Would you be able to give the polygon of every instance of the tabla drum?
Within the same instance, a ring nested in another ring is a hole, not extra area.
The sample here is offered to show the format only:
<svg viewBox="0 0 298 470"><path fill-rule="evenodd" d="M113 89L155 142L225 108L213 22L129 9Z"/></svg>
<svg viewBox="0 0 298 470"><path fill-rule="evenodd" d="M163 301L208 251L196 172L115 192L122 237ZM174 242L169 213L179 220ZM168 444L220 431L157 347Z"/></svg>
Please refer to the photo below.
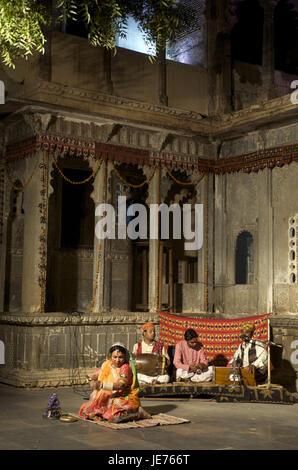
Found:
<svg viewBox="0 0 298 470"><path fill-rule="evenodd" d="M151 354L146 353L142 354L132 354L137 372L146 375L154 377L159 375L163 375L167 373L167 360L165 356L156 354Z"/></svg>

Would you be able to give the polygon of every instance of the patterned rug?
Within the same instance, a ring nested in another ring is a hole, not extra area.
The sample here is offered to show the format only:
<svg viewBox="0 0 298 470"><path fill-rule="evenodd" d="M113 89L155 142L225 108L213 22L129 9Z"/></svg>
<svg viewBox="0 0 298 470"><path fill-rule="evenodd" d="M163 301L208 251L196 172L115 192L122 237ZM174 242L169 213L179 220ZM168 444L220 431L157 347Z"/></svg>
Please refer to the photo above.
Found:
<svg viewBox="0 0 298 470"><path fill-rule="evenodd" d="M190 423L190 420L169 415L161 413L154 415L152 419L146 419L135 421L128 422L124 423L112 423L103 420L99 418L95 420L86 420L82 418L75 414L69 413L70 415L87 422L93 423L107 428L119 430L123 429L138 428L144 428L158 426L169 425L173 425L186 423Z"/></svg>
<svg viewBox="0 0 298 470"><path fill-rule="evenodd" d="M219 385L208 382L197 384L190 382L181 383L176 382L168 384L141 385L140 390L139 397L146 397L171 396L190 395L194 397L198 397L201 395L215 396L216 401L221 402L229 401L230 402L247 402L277 404L286 404L288 405L296 403L295 397L283 387L278 385L272 384L268 388L265 386L251 387L243 385L238 385L235 387L228 385Z"/></svg>

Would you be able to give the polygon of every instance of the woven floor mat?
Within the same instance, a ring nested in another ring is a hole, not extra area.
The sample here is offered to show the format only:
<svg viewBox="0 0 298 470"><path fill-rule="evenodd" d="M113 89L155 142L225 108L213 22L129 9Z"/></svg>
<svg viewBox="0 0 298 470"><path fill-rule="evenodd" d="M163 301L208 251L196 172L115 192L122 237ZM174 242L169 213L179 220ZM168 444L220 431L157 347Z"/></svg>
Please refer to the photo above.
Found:
<svg viewBox="0 0 298 470"><path fill-rule="evenodd" d="M116 429L118 430L122 429L137 428L143 428L156 426L171 425L179 424L190 423L190 420L169 415L161 413L156 415L154 415L152 419L145 419L123 423L111 423L107 421L103 420L99 418L95 420L86 420L83 418L81 418L77 415L70 413L70 415L88 422L92 423L112 429Z"/></svg>

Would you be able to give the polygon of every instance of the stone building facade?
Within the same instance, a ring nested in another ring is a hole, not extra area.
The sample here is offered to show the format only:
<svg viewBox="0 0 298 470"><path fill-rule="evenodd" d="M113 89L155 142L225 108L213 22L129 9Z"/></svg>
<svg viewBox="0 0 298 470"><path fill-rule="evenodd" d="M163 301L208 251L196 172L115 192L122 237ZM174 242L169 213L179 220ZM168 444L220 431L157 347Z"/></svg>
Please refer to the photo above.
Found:
<svg viewBox="0 0 298 470"><path fill-rule="evenodd" d="M94 368L113 342L120 340L131 349L138 337L140 325L150 320L158 326L158 310L166 310L179 315L228 318L271 313L272 340L283 348L272 347L273 379L295 391L298 367L295 351L298 337L298 285L297 258L298 208L296 200L298 108L291 98L292 89L283 95L276 90L272 68L270 26L264 38L265 61L261 73L261 84L249 97L239 83L233 91L226 17L230 2L208 1L206 9L206 67L198 67L167 61L167 84L168 106L158 104L158 67L141 54L121 49L112 63L113 91L107 86L103 52L88 45L87 40L52 31L46 55L18 63L14 72L2 66L0 76L6 87L6 102L1 109L0 212L0 339L5 347L5 361L0 366L0 381L17 386L52 386L84 383L84 374ZM99 241L95 234L97 205L104 202L112 204L116 211L116 228L119 222L117 196L142 204L204 204L203 247L199 250L184 250L184 239L107 239ZM273 3L263 1L266 8ZM215 54L219 46L223 54Z"/></svg>

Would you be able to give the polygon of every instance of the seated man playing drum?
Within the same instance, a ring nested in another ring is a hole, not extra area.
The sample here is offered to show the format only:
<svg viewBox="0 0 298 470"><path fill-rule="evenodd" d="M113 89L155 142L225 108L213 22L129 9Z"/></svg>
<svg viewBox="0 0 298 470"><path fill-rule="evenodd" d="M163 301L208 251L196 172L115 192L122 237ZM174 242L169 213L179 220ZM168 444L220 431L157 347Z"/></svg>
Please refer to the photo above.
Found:
<svg viewBox="0 0 298 470"><path fill-rule="evenodd" d="M187 329L184 334L184 340L178 342L175 347L174 364L177 370L176 373L176 379L178 382L182 381L203 382L212 380L213 376L213 370L212 366L208 366L208 361L205 355L203 345L198 340L198 335L194 329Z"/></svg>
<svg viewBox="0 0 298 470"><path fill-rule="evenodd" d="M151 323L147 323L141 326L141 330L143 338L140 342L136 343L133 348L133 352L135 359L137 370L138 368L138 356L145 354L148 361L163 359L163 361L158 361L166 365L170 362L170 360L167 351L163 343L155 340L155 326ZM168 383L170 379L169 375L166 373L166 368L164 367L165 371L160 371L163 373L156 375L147 375L141 371L137 373L138 380L140 384L144 383L151 384L161 384ZM158 358L153 356L154 355L160 356Z"/></svg>

